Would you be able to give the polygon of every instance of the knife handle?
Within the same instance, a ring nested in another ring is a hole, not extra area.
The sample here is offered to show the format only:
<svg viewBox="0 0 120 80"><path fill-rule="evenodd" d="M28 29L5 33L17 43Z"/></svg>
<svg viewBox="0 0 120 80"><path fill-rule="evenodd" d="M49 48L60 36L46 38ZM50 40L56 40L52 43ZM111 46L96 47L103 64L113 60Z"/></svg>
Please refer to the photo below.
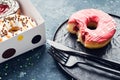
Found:
<svg viewBox="0 0 120 80"><path fill-rule="evenodd" d="M101 65L109 68L112 69L120 71L120 64L112 61L101 58L93 55L81 52L67 51L63 51L69 54L78 56L86 59L94 62Z"/></svg>
<svg viewBox="0 0 120 80"><path fill-rule="evenodd" d="M86 65L90 66L97 69L102 70L109 73L119 76L120 76L120 71L115 70L110 68L99 65L92 62L91 64L91 62L87 62Z"/></svg>

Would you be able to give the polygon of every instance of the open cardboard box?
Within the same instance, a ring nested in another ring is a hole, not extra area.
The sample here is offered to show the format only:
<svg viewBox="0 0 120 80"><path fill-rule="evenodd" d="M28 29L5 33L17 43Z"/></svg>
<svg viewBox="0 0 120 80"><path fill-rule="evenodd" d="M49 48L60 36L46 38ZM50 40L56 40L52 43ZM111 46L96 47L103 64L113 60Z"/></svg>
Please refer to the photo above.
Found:
<svg viewBox="0 0 120 80"><path fill-rule="evenodd" d="M37 11L30 1L31 0L16 0L19 2L20 6L21 9L23 14L29 16L35 20L38 26L35 27L22 33L11 38L7 40L0 43L0 63L10 59L24 53L28 51L44 44L46 39L45 36L45 30L44 21L42 17Z"/></svg>

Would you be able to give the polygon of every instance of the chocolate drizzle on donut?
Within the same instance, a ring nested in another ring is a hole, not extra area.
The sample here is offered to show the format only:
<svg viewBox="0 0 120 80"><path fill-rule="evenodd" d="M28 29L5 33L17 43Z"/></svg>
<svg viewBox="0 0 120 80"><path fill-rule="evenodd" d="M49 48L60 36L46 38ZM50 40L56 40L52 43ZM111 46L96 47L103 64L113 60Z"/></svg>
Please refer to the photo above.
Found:
<svg viewBox="0 0 120 80"><path fill-rule="evenodd" d="M21 29L19 28L21 27L16 26L14 26L10 28L9 31L9 32L13 33L11 32L15 32Z"/></svg>

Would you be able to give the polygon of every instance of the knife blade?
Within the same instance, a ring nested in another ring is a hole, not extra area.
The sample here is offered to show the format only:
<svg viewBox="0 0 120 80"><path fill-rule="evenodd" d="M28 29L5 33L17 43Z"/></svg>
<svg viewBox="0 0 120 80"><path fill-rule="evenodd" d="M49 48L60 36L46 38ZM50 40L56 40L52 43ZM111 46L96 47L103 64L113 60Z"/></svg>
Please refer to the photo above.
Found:
<svg viewBox="0 0 120 80"><path fill-rule="evenodd" d="M61 44L62 43L58 43L56 42L51 40L47 40L48 43L55 48L60 50L65 51L78 52L79 54L79 52L83 54L87 54L81 51L78 51L68 47Z"/></svg>
<svg viewBox="0 0 120 80"><path fill-rule="evenodd" d="M101 66L105 66L112 69L120 71L120 64L116 62L111 61L106 59L101 58L94 55L89 54L81 51L78 51L63 45L60 43L54 42L56 41L47 40L48 45L49 44L56 49L66 52L68 54L75 55L80 57L85 58L88 60L93 61L97 63L103 65Z"/></svg>

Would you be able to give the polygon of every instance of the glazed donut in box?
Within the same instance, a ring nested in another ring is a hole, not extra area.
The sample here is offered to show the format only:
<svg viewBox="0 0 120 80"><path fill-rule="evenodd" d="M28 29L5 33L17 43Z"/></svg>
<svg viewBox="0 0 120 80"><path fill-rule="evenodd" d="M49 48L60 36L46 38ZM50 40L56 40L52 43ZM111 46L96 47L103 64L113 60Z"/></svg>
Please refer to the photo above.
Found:
<svg viewBox="0 0 120 80"><path fill-rule="evenodd" d="M1 0L0 3L0 63L10 59L26 52L44 44L45 42L45 31L44 20L40 14L39 14L35 8L31 3L29 0ZM27 2L27 6L26 4ZM30 9L32 10L29 10Z"/></svg>

